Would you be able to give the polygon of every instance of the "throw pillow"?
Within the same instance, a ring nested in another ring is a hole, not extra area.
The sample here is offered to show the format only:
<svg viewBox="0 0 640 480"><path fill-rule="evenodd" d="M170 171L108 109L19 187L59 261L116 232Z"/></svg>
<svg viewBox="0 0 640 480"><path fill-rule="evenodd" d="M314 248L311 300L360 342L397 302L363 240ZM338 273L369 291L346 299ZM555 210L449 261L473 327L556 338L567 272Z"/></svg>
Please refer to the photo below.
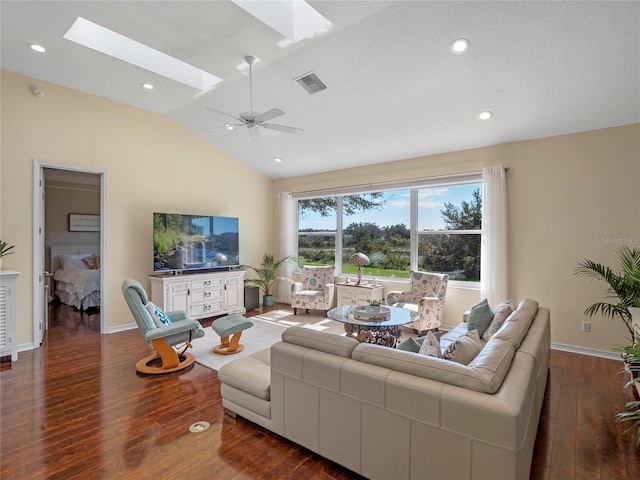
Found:
<svg viewBox="0 0 640 480"><path fill-rule="evenodd" d="M82 254L80 255L60 255L59 258L61 265L63 269L72 270L84 270L88 269L87 265L84 263L83 259L90 256L90 254Z"/></svg>
<svg viewBox="0 0 640 480"><path fill-rule="evenodd" d="M83 263L90 269L99 269L99 256L94 255L90 255L90 256L82 258Z"/></svg>
<svg viewBox="0 0 640 480"><path fill-rule="evenodd" d="M421 343L413 337L409 337L399 343L396 347L399 350L407 351L415 353L418 353L421 347Z"/></svg>
<svg viewBox="0 0 640 480"><path fill-rule="evenodd" d="M152 302L148 302L145 306L149 312L156 326L159 327L163 325L169 325L172 323L170 319L165 312Z"/></svg>
<svg viewBox="0 0 640 480"><path fill-rule="evenodd" d="M438 339L434 333L430 331L425 338L420 349L418 353L423 355L435 357L442 358L442 355Z"/></svg>
<svg viewBox="0 0 640 480"><path fill-rule="evenodd" d="M493 318L494 314L488 303L487 299L484 299L473 307L472 308L469 314L467 322L467 327L468 331L477 330L479 335L482 336L489 326Z"/></svg>
<svg viewBox="0 0 640 480"><path fill-rule="evenodd" d="M497 332L514 310L511 299L509 299L500 303L494 311L494 317L486 331L482 335L483 340L487 341Z"/></svg>
<svg viewBox="0 0 640 480"><path fill-rule="evenodd" d="M474 359L481 350L483 345L480 339L478 330L473 330L465 333L452 342L442 354L442 358L466 365Z"/></svg>

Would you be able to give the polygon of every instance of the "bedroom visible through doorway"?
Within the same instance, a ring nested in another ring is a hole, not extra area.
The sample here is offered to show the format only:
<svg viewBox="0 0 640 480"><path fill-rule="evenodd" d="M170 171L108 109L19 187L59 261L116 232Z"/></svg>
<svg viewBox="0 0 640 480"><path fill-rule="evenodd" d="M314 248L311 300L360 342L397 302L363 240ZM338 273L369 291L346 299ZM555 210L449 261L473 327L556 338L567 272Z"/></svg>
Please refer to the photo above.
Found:
<svg viewBox="0 0 640 480"><path fill-rule="evenodd" d="M79 313L81 317L91 315L100 319L100 333L106 333L105 295L102 287L105 283L105 270L106 262L104 244L106 224L105 219L105 171L67 165L36 162L36 186L39 191L34 224L34 257L35 261L34 288L34 349L41 345L48 323L49 305L59 305Z"/></svg>

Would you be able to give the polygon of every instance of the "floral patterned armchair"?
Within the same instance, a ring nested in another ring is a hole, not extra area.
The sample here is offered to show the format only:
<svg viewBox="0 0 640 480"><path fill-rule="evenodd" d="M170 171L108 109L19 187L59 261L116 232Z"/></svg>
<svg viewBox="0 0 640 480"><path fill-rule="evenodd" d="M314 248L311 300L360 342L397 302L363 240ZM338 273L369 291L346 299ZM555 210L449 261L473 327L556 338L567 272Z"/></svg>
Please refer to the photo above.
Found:
<svg viewBox="0 0 640 480"><path fill-rule="evenodd" d="M387 305L398 307L410 310L418 313L420 318L416 321L406 326L416 329L420 333L430 330L437 330L442 322L444 310L444 304L448 281L448 275L416 271L412 271L410 276L411 280L411 287L410 291L392 291L387 294L386 299Z"/></svg>
<svg viewBox="0 0 640 480"><path fill-rule="evenodd" d="M334 278L335 266L320 267L304 266L302 270L303 278L303 282L293 282L292 287L292 294L291 305L296 315L298 308L305 309L307 314L311 310L322 310L326 311L332 308L334 293Z"/></svg>

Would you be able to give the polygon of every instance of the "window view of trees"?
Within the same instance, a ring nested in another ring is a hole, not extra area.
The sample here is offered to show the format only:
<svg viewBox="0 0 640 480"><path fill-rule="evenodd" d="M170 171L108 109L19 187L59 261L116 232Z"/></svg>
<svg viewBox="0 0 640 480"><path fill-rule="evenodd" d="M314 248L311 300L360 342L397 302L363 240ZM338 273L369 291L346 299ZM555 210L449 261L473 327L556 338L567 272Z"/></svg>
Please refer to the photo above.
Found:
<svg viewBox="0 0 640 480"><path fill-rule="evenodd" d="M336 265L337 271L347 274L354 274L358 267L348 264L349 257L359 251L368 256L371 263L363 268L363 275L373 277L393 277L408 278L411 269L448 273L451 280L479 282L482 201L480 184L475 184L434 189L418 189L414 201L409 189L390 192L378 192L298 200L298 254L300 265ZM411 227L410 222L412 208L417 211L417 225ZM416 237L417 251L411 252L412 230ZM341 250L336 252L337 237L341 240ZM431 198L423 203L418 199ZM339 210L343 215L338 218Z"/></svg>

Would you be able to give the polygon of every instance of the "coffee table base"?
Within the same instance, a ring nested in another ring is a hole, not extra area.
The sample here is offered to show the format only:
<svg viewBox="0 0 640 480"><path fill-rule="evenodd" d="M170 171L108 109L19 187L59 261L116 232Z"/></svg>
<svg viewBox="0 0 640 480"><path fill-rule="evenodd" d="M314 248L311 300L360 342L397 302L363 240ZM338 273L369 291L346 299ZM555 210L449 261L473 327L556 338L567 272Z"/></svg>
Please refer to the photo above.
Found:
<svg viewBox="0 0 640 480"><path fill-rule="evenodd" d="M401 336L401 330L400 326L383 326L379 327L371 326L348 324L344 324L344 328L347 335L352 337L362 343L371 343L393 348L395 348L396 345Z"/></svg>

